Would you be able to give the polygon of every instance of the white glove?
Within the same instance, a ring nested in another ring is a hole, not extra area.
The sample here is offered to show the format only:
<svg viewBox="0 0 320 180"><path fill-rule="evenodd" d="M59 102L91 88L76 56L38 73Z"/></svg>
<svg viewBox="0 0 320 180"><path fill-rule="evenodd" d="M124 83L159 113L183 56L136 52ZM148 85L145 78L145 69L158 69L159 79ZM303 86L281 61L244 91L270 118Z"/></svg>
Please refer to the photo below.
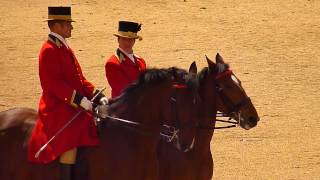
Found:
<svg viewBox="0 0 320 180"><path fill-rule="evenodd" d="M96 108L98 116L104 119L105 118L107 118L108 114L108 107L110 106L106 105L101 105L97 106L97 110Z"/></svg>
<svg viewBox="0 0 320 180"><path fill-rule="evenodd" d="M87 111L92 111L92 105L91 101L90 101L85 97L83 97L80 103L80 106Z"/></svg>
<svg viewBox="0 0 320 180"><path fill-rule="evenodd" d="M103 97L99 100L100 104L105 105L109 104L108 103L108 98L107 97Z"/></svg>

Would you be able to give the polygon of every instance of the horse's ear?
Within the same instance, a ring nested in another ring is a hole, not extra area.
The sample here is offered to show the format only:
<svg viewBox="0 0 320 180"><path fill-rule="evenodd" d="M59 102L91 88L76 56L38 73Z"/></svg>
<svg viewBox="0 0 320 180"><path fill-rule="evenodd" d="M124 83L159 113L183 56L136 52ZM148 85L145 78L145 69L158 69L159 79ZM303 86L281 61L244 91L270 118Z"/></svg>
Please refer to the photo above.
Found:
<svg viewBox="0 0 320 180"><path fill-rule="evenodd" d="M215 63L206 56L208 55L205 55L208 65L208 68L211 69L215 69Z"/></svg>
<svg viewBox="0 0 320 180"><path fill-rule="evenodd" d="M225 64L224 60L223 60L222 56L219 55L221 54L217 53L216 56L216 63L219 64L217 63L224 64Z"/></svg>
<svg viewBox="0 0 320 180"><path fill-rule="evenodd" d="M189 73L197 74L197 68L196 63L197 62L193 61L189 68Z"/></svg>

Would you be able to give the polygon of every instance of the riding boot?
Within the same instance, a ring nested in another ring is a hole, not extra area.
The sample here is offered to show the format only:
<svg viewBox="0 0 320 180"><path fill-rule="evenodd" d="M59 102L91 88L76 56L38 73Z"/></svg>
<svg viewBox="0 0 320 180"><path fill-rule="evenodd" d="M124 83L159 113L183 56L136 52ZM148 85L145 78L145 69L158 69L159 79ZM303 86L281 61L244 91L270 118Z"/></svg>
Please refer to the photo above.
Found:
<svg viewBox="0 0 320 180"><path fill-rule="evenodd" d="M76 164L73 165L73 180L88 180L88 172L89 168L88 166L88 162L86 158L86 149L82 147L83 148L78 148L77 156L76 160Z"/></svg>
<svg viewBox="0 0 320 180"><path fill-rule="evenodd" d="M60 180L72 180L72 165L68 164L64 164L60 163Z"/></svg>

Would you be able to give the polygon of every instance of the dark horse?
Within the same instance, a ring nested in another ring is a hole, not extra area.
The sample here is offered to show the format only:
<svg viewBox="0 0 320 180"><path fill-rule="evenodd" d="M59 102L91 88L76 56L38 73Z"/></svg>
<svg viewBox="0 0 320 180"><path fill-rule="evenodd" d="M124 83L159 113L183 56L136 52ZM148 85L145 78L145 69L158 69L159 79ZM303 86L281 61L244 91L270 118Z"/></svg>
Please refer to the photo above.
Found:
<svg viewBox="0 0 320 180"><path fill-rule="evenodd" d="M241 127L247 130L256 126L259 118L255 108L242 86L240 81L232 72L227 64L225 64L221 56L217 53L216 58L216 64L207 58L208 67L203 69L198 75L199 85L199 93L200 99L198 119L197 132L195 139L195 143L193 148L187 152L182 152L171 146L166 143L161 142L158 151L159 155L160 173L160 180L211 180L213 175L213 161L210 148L210 144L215 128L217 110L226 114L230 117L238 120Z"/></svg>
<svg viewBox="0 0 320 180"><path fill-rule="evenodd" d="M101 125L99 134L101 139L101 144L96 147L80 147L77 159L77 164L75 168L76 175L75 179L88 179L92 180L107 179L117 180L128 179L133 180L154 179L158 179L158 162L156 152L156 146L161 135L168 139L179 138L179 144L181 144L186 148L190 147L194 138L193 132L188 130L180 130L177 124L195 124L196 118L193 106L196 102L197 98L196 67L194 63L190 67L189 73L176 68L162 69L150 69L143 73L136 82L127 88L121 96L110 101L108 109L108 118L99 123ZM1 146L0 163L0 180L24 180L28 179L37 180L55 180L60 178L58 161L55 161L47 165L29 163L26 159L26 144L38 113L34 109L20 108L14 108L0 113L0 142ZM187 103L183 106L178 106L186 111L177 114L187 118L178 118L182 120L178 122L165 121L168 111L170 99L173 94L180 99L184 99L193 103ZM169 134L161 133L163 128L169 129ZM192 93L184 93L185 90Z"/></svg>

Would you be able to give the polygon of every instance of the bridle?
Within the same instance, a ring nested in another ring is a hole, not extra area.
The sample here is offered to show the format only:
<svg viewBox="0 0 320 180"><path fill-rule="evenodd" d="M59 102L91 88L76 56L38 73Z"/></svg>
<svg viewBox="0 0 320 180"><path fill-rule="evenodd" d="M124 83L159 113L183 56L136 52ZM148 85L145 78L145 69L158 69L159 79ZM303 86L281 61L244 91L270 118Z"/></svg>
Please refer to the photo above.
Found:
<svg viewBox="0 0 320 180"><path fill-rule="evenodd" d="M180 122L178 116L177 118L178 114L176 113L176 109L177 109L175 105L177 101L176 100L176 88L175 90L171 96L170 99L170 104L172 112L170 113L174 112L175 113L174 116L175 122L174 120L175 125L172 126L168 125L164 125L162 129L162 132L160 132L161 137L167 142L171 142L175 139L178 139L178 134L180 130L179 127Z"/></svg>
<svg viewBox="0 0 320 180"><path fill-rule="evenodd" d="M218 83L215 84L217 92L219 95L227 110L227 112L225 113L218 113L217 112L216 117L224 118L228 118L228 120L215 119L217 120L215 121L232 124L232 125L225 126L219 127L214 127L214 129L221 129L237 127L240 122L241 117L241 113L240 109L245 106L249 103L251 102L251 98L246 95L240 102L235 104L224 92L224 88ZM227 70L222 73L216 76L215 79L217 82L221 81L227 77L228 76L232 76L236 77L231 70ZM239 117L236 119L232 118L234 117Z"/></svg>
<svg viewBox="0 0 320 180"><path fill-rule="evenodd" d="M195 128L196 126L190 123L188 123L182 124L180 118L179 119L178 114L177 95L177 89L183 89L187 88L186 85L176 84L174 86L175 90L171 96L170 99L170 103L172 112L170 112L174 114L174 125L172 126L166 125L164 126L164 130L165 131L161 132L162 137L166 137L166 142L172 142L173 140L177 140L179 139L178 135L181 129L188 128ZM197 95L195 95L192 103L195 104L198 102L199 98L197 93L194 93Z"/></svg>
<svg viewBox="0 0 320 180"><path fill-rule="evenodd" d="M240 109L245 106L251 101L250 97L247 97L247 96L241 100L238 104L233 104L232 100L227 96L225 94L223 91L223 88L217 86L217 91L219 95L227 110L227 113L217 113L216 117L226 117L230 119L226 120L216 119L216 121L221 122L232 124L234 125L230 125L221 127L215 127L215 129L222 129L235 127L239 124L241 117L241 113ZM238 119L234 119L231 117L235 117L235 114Z"/></svg>

